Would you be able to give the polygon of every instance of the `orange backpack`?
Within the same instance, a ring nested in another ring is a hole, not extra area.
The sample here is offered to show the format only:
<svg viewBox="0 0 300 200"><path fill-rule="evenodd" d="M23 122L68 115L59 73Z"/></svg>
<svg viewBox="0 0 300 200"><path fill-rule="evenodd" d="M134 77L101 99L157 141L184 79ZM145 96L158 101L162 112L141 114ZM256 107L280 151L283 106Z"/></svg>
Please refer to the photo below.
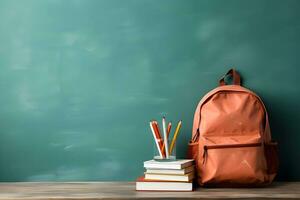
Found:
<svg viewBox="0 0 300 200"><path fill-rule="evenodd" d="M197 174L197 181L200 185L209 186L256 186L265 185L272 182L277 172L278 165L277 148L277 144L271 140L271 136L267 111L261 99L253 92L241 86L240 75L232 68L219 82L219 86L211 91L202 98L196 109L193 122L192 139L189 144L188 153L188 157L195 159ZM224 78L230 74L233 79L233 85L226 85Z"/></svg>

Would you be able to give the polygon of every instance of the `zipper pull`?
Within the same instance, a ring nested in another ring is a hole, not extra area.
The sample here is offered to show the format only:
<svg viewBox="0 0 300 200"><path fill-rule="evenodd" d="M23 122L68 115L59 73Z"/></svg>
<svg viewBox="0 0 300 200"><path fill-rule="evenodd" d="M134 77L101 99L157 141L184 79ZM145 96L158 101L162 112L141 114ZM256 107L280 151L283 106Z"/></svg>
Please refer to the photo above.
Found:
<svg viewBox="0 0 300 200"><path fill-rule="evenodd" d="M200 135L199 128L196 130L196 134L192 137L192 142L197 142L199 135Z"/></svg>
<svg viewBox="0 0 300 200"><path fill-rule="evenodd" d="M203 156L203 160L202 164L204 165L207 157L207 146L204 146L203 149L204 150L203 153L202 158Z"/></svg>

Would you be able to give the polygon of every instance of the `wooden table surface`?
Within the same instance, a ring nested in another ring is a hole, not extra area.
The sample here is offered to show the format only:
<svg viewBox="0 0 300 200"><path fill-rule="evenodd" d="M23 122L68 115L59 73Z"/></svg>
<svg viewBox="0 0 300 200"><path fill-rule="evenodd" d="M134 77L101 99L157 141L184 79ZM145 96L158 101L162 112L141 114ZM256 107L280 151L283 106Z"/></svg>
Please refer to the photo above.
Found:
<svg viewBox="0 0 300 200"><path fill-rule="evenodd" d="M0 200L7 199L40 199L38 200L47 199L53 199L57 200L64 199L124 199L211 199L209 200L216 199L300 199L300 182L280 182L274 183L270 186L265 188L245 188L241 189L229 188L199 188L195 191L191 192L147 192L135 191L135 182L18 182L16 183L0 183Z"/></svg>

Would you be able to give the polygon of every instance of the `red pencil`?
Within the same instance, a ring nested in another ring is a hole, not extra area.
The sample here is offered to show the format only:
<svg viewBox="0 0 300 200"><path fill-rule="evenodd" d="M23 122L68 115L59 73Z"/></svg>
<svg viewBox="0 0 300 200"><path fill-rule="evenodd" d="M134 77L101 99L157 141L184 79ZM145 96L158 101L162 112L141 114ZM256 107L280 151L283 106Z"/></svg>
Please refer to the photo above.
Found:
<svg viewBox="0 0 300 200"><path fill-rule="evenodd" d="M159 127L157 121L153 120L155 121L152 121L153 127L154 127L154 131L156 132L158 142L163 156L164 158L166 155L165 149L163 147L163 143L164 143L160 133Z"/></svg>
<svg viewBox="0 0 300 200"><path fill-rule="evenodd" d="M169 137L170 132L172 124L171 122L168 123L167 132L167 137Z"/></svg>

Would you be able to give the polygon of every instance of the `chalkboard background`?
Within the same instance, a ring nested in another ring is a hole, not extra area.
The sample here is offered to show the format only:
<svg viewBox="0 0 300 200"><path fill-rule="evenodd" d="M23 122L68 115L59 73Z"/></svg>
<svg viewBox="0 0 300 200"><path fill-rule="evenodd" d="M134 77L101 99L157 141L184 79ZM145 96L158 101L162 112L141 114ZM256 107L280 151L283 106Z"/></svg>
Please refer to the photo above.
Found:
<svg viewBox="0 0 300 200"><path fill-rule="evenodd" d="M300 180L299 146L300 142L299 122L300 118L299 60L300 44L300 1L294 0L279 1L263 0L240 1L236 0L163 0L69 0L28 0L24 1L12 0L0 0L0 181L84 181L107 180L134 180L143 173L143 161L152 158L153 152L152 138L148 124L150 119L159 119L164 115L175 123L182 118L183 125L177 149L180 158L185 155L187 142L190 138L193 116L196 105L202 96L217 85L217 81L230 67L235 66L242 76L244 85L258 93L264 101L269 111L273 136L280 144L280 170L277 180Z"/></svg>

